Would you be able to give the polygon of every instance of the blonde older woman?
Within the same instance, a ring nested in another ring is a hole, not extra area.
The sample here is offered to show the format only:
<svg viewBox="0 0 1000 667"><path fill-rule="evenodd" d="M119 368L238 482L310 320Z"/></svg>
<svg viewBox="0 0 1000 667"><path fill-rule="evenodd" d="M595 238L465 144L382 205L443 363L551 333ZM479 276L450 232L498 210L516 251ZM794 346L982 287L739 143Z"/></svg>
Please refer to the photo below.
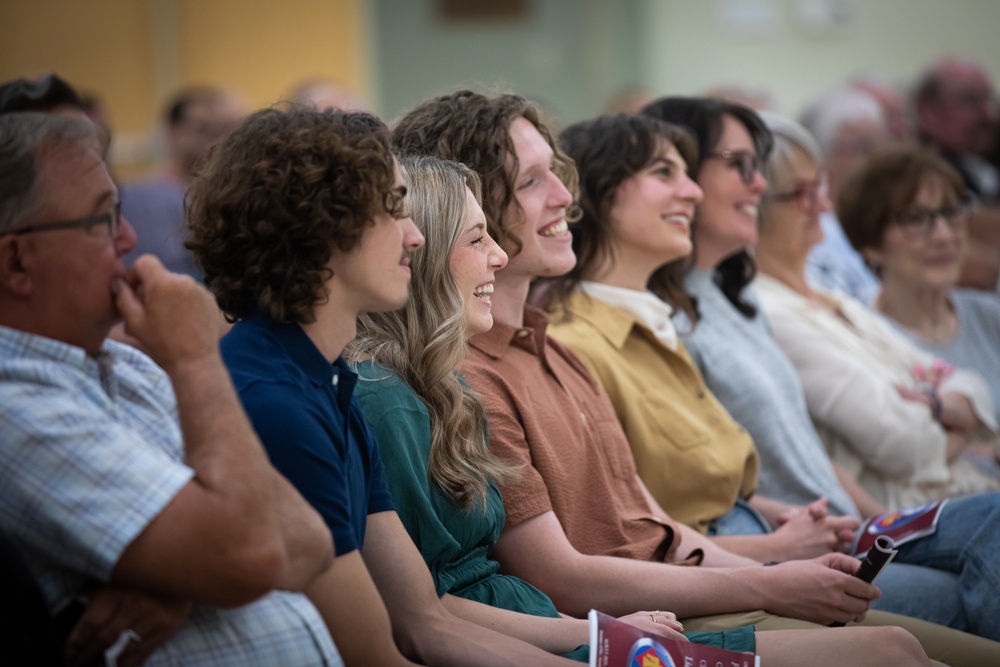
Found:
<svg viewBox="0 0 1000 667"><path fill-rule="evenodd" d="M960 369L946 377L926 378L920 370L934 367L935 358L915 347L864 306L842 294L824 292L808 285L804 273L809 250L823 238L818 216L827 205L815 142L801 126L779 116L764 116L775 137L775 148L765 166L770 188L762 204L756 260L760 273L755 286L778 342L800 374L810 414L832 458L880 502L894 508L950 496L1000 489L1000 482L960 457L969 442L983 434L992 434L996 426L990 393L980 375Z"/></svg>

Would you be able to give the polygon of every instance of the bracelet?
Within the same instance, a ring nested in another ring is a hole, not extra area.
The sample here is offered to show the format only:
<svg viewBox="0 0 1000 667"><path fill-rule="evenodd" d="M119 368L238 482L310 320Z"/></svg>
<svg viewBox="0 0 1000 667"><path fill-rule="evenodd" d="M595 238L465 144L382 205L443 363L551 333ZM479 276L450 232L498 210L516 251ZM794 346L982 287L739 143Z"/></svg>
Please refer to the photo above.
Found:
<svg viewBox="0 0 1000 667"><path fill-rule="evenodd" d="M932 416L934 420L940 422L942 418L943 410L943 404L939 394L934 388L927 392L930 403L930 408Z"/></svg>

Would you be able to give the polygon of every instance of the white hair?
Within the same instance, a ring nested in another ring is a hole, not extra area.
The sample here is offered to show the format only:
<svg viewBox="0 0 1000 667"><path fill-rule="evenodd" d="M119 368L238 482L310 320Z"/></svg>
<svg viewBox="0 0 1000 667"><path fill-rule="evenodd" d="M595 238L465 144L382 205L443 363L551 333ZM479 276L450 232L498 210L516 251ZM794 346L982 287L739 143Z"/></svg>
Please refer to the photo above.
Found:
<svg viewBox="0 0 1000 667"><path fill-rule="evenodd" d="M844 88L827 92L808 105L800 115L799 120L815 139L823 156L829 155L831 148L844 125L861 121L874 121L883 127L887 127L887 120L881 105L870 95L864 91Z"/></svg>

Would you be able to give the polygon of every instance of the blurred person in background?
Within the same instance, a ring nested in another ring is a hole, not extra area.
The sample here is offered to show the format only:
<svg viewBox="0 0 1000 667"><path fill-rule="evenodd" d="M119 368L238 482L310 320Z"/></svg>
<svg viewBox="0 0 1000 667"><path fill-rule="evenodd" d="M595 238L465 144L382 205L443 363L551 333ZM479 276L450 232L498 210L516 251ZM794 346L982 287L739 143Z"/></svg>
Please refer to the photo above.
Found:
<svg viewBox="0 0 1000 667"><path fill-rule="evenodd" d="M866 307L842 293L828 292L808 284L804 270L810 249L823 237L818 215L830 205L823 192L820 157L813 138L798 124L779 116L768 115L763 118L775 136L776 147L764 169L770 186L762 201L755 260L760 272L755 282L761 304L779 344L797 370L803 386L809 411L831 457L880 503L895 508L959 495L1000 489L1000 481L960 456L971 440L993 435L997 427L989 389L979 375L964 368L949 374L931 375L925 370L935 368L935 357L918 349Z"/></svg>
<svg viewBox="0 0 1000 667"><path fill-rule="evenodd" d="M969 236L973 240L959 281L962 285L995 292L1000 282L1000 170L983 157L993 144L998 117L996 95L991 79L981 64L965 58L949 56L932 62L920 77L914 89L914 105L920 139L940 152L943 158L957 169L975 202L969 221Z"/></svg>
<svg viewBox="0 0 1000 667"><path fill-rule="evenodd" d="M867 74L856 78L851 85L852 88L868 94L879 104L883 111L889 136L896 141L910 141L916 139L916 130L913 110L910 98L904 88L891 82L884 77L876 74Z"/></svg>
<svg viewBox="0 0 1000 667"><path fill-rule="evenodd" d="M979 369L991 387L995 407L1000 414L1000 300L994 294L956 287L969 243L967 227L970 210L965 185L957 171L932 150L914 145L900 145L879 152L853 173L841 190L839 207L846 236L878 271L881 278L881 291L874 304L876 309L889 317L899 331L920 347L956 366Z"/></svg>
<svg viewBox="0 0 1000 667"><path fill-rule="evenodd" d="M708 88L701 94L705 97L716 99L744 106L753 110L774 109L774 100L772 95L767 89L751 87L747 85L732 83L734 84L722 84Z"/></svg>
<svg viewBox="0 0 1000 667"><path fill-rule="evenodd" d="M816 140L820 152L827 196L834 199L845 176L878 147L891 139L884 111L877 101L868 93L847 88L839 88L821 95L802 112L800 119L802 124ZM809 254L806 273L809 282L822 289L839 291L865 304L870 304L878 292L878 279L846 238L834 210L829 209L822 211L820 219L823 236Z"/></svg>
<svg viewBox="0 0 1000 667"><path fill-rule="evenodd" d="M606 111L607 115L625 114L629 115L636 114L647 104L654 98L649 89L639 85L629 85L621 88L615 93L609 101L606 107Z"/></svg>
<svg viewBox="0 0 1000 667"><path fill-rule="evenodd" d="M121 192L122 213L133 223L139 240L135 249L126 257L129 262L145 253L156 255L169 270L198 277L199 273L192 255L184 246L184 202L185 192L194 174L212 147L226 136L246 114L247 106L239 95L217 87L198 86L182 89L170 99L164 112L169 160L163 169L148 179L123 185Z"/></svg>
<svg viewBox="0 0 1000 667"><path fill-rule="evenodd" d="M292 88L287 97L288 101L300 105L309 106L318 110L324 110L329 108L347 111L368 111L370 106L358 95L345 86L333 80L321 77L317 77L302 80Z"/></svg>
<svg viewBox="0 0 1000 667"><path fill-rule="evenodd" d="M995 202L1000 194L1000 180L995 169L980 157L986 146L990 145L993 125L998 115L994 89L989 75L981 65L971 60L955 57L946 57L932 63L919 79L914 92L914 100L920 138L926 143L934 147L958 170L971 193L983 202Z"/></svg>

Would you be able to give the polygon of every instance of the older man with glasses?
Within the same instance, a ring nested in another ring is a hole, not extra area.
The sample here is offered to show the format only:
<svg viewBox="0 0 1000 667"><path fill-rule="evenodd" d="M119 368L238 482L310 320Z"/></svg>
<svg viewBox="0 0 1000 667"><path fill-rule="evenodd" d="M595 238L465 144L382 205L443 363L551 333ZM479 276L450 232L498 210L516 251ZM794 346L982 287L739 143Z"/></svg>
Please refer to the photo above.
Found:
<svg viewBox="0 0 1000 667"><path fill-rule="evenodd" d="M75 664L90 664L112 643L120 665L341 665L341 661L318 612L304 596L295 592L308 584L332 562L332 540L321 519L271 466L239 404L220 357L213 322L218 315L210 296L190 278L168 273L154 257L142 257L128 270L122 258L136 243L135 232L119 214L116 188L101 157L93 125L50 114L14 113L0 116L0 434L0 473L5 481L0 496L0 527L31 567L50 609L70 629L85 605L102 610L76 629L67 647ZM153 357L106 339L109 331L120 319ZM3 664L26 664L21 657L0 652Z"/></svg>

